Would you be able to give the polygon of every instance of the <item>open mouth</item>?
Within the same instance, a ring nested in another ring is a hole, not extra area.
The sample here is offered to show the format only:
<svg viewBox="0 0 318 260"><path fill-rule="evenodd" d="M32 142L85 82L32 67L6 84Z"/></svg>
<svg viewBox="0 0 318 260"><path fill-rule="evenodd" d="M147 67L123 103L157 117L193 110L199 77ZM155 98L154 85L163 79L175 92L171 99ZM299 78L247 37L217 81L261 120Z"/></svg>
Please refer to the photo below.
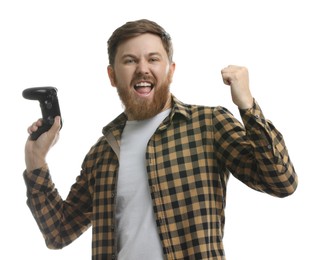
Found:
<svg viewBox="0 0 318 260"><path fill-rule="evenodd" d="M154 87L154 85L152 83L144 81L140 82L138 82L138 83L134 85L134 88L137 93L142 96L146 96L150 94L150 93Z"/></svg>

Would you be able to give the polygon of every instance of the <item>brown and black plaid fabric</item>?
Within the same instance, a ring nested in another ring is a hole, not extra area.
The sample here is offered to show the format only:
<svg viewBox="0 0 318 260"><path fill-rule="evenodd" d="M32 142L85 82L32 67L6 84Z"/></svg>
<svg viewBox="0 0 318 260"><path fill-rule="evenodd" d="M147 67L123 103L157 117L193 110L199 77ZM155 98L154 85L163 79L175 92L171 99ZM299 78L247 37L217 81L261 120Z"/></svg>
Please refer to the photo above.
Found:
<svg viewBox="0 0 318 260"><path fill-rule="evenodd" d="M265 120L258 104L254 101L254 108L241 112L244 127L227 109L220 107L208 107L183 104L173 96L173 107L170 114L159 127L149 141L146 152L148 179L156 222L164 254L166 259L225 259L222 241L223 236L226 187L230 172L237 178L253 189L280 197L292 194L297 187L297 177L285 146L282 136L269 121ZM61 248L70 243L92 225L93 236L92 247L92 259L115 259L117 255L115 214L116 200L116 186L119 162L120 137L127 118L122 114L103 129L103 135L91 149L84 159L82 170L65 201L62 200L54 186L47 168L40 169L24 174L27 186L28 203L49 248Z"/></svg>

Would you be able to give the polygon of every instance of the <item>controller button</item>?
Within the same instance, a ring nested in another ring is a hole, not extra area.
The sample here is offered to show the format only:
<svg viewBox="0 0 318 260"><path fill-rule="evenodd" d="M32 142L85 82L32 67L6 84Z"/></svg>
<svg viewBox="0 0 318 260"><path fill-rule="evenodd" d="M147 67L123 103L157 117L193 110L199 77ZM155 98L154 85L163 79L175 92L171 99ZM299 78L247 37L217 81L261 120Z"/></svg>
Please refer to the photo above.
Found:
<svg viewBox="0 0 318 260"><path fill-rule="evenodd" d="M48 109L52 109L53 106L51 102L45 101L46 105L47 110Z"/></svg>
<svg viewBox="0 0 318 260"><path fill-rule="evenodd" d="M51 116L50 115L47 119L48 123L51 125L53 125L54 122L54 118Z"/></svg>

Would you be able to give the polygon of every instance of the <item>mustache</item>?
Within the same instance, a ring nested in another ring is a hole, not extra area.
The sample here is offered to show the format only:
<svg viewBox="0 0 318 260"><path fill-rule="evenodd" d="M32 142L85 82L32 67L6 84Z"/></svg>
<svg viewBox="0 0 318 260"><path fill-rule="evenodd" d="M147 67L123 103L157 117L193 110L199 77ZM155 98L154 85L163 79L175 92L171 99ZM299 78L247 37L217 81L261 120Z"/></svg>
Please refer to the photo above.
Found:
<svg viewBox="0 0 318 260"><path fill-rule="evenodd" d="M132 81L132 85L134 85L141 81L146 81L152 83L154 85L155 85L157 81L156 80L153 76L149 75L142 74L144 75L135 75L132 80L131 83Z"/></svg>

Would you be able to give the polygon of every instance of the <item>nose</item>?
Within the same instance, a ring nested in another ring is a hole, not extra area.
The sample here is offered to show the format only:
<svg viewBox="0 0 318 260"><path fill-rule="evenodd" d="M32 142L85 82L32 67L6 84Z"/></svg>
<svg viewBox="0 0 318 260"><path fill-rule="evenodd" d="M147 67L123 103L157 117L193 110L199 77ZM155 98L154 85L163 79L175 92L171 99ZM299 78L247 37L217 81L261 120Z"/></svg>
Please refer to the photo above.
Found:
<svg viewBox="0 0 318 260"><path fill-rule="evenodd" d="M136 68L136 73L139 74L149 74L149 69L148 62L146 60L142 59L140 60L139 61Z"/></svg>

